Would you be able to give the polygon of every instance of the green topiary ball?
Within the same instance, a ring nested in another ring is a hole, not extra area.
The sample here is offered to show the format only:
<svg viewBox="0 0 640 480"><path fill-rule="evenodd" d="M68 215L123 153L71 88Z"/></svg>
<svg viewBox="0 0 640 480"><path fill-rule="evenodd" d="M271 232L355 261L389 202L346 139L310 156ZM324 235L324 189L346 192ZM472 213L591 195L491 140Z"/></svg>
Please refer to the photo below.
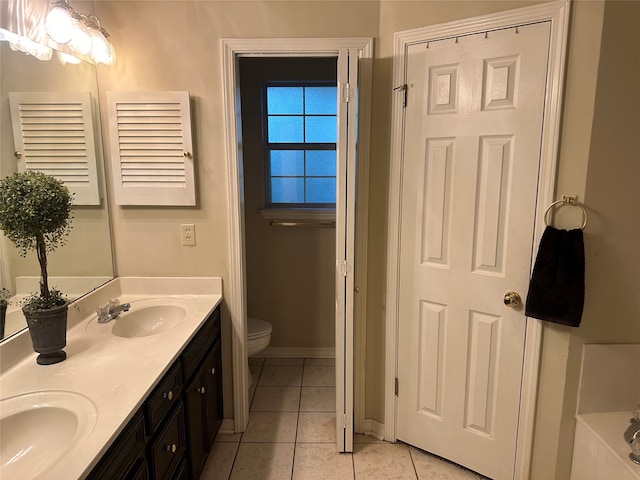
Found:
<svg viewBox="0 0 640 480"><path fill-rule="evenodd" d="M18 248L22 256L26 256L26 252L36 248L38 241L43 240L47 251L51 251L65 243L71 228L72 195L62 181L39 171L27 171L10 175L0 180L0 228L5 234Z"/></svg>

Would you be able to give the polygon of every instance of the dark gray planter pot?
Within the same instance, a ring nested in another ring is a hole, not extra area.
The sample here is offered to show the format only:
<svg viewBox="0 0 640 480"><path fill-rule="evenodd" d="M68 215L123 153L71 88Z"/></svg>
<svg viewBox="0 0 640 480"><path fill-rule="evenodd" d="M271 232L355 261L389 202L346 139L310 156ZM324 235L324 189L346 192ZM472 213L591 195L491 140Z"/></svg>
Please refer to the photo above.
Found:
<svg viewBox="0 0 640 480"><path fill-rule="evenodd" d="M0 305L0 340L4 338L5 328L6 318L6 314L8 306L9 305Z"/></svg>
<svg viewBox="0 0 640 480"><path fill-rule="evenodd" d="M23 313L26 319L32 341L34 351L40 354L37 358L37 363L41 365L48 365L58 363L66 359L66 353L62 350L66 345L66 336L67 322L68 302L64 305L45 310L32 311L23 306Z"/></svg>

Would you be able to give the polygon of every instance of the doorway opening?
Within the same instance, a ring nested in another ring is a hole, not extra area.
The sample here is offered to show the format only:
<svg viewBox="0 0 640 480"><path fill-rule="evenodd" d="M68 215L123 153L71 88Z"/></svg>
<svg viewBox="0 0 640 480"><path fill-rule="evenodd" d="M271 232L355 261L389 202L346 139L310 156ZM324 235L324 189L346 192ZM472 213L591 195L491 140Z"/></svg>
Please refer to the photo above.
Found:
<svg viewBox="0 0 640 480"><path fill-rule="evenodd" d="M289 408L286 403L295 403L297 391L302 402L313 392L323 399L322 412L335 411L335 383L330 361L335 359L335 238L337 95L337 57L242 57L239 61L243 154L244 217L248 330L250 346L259 332L259 325L272 328L269 342L261 342L266 348L248 359L252 381L249 394L253 412L275 407L272 403L280 402L279 408ZM312 380L308 372L324 369L327 378ZM303 365L310 359L325 359L324 365ZM304 366L308 373L301 378Z"/></svg>
<svg viewBox="0 0 640 480"><path fill-rule="evenodd" d="M361 370L354 381L354 357L364 363L364 328L354 338L354 310L358 309L364 319L364 294L355 299L354 290L365 291L366 262L354 263L355 252L366 258L366 207L368 196L368 128L370 106L371 68L370 59L372 55L372 40L367 38L297 39L223 39L223 59L227 160L230 218L229 233L230 237L231 259L225 297L231 318L234 418L235 432L245 432L249 419L247 351L247 290L245 232L244 156L239 75L240 59L246 57L325 57L337 59L337 88L336 193L334 276L335 280L334 317L335 321L336 433L338 451L351 451L354 423L354 407L363 416L364 394L364 377ZM358 219L356 224L356 196L359 204ZM354 278L360 278L357 286Z"/></svg>

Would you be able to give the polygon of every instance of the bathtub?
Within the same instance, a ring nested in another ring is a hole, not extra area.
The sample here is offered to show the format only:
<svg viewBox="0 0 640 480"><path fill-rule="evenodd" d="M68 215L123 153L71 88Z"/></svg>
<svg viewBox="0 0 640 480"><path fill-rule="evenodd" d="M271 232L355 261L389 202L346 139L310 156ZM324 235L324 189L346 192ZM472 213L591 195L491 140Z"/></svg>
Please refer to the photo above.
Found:
<svg viewBox="0 0 640 480"><path fill-rule="evenodd" d="M633 414L629 411L621 412L584 413L577 416L572 466L570 480L640 480L640 466L631 461L628 456L631 451L630 446L625 442L623 435Z"/></svg>

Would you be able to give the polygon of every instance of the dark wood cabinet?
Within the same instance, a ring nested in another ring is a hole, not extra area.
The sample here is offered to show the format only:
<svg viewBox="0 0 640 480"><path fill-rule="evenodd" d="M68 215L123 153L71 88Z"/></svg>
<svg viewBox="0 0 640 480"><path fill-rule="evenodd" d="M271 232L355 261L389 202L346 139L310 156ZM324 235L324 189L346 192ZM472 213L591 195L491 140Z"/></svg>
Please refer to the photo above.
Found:
<svg viewBox="0 0 640 480"><path fill-rule="evenodd" d="M88 477L90 480L122 480L130 478L146 478L142 476L142 471L146 469L146 463L145 449L146 439L143 414L140 410L129 423L115 441L113 445L103 457Z"/></svg>
<svg viewBox="0 0 640 480"><path fill-rule="evenodd" d="M210 450L223 418L222 407L222 387L221 364L221 352L220 341L218 340L210 351L205 359L203 367L203 384L205 388L205 395L203 399L204 405L206 427L205 436L205 443L208 451Z"/></svg>
<svg viewBox="0 0 640 480"><path fill-rule="evenodd" d="M184 412L182 402L178 402L177 407L173 413L155 437L149 449L149 460L153 479L163 480L172 478L172 474L183 459L187 447L185 427Z"/></svg>
<svg viewBox="0 0 640 480"><path fill-rule="evenodd" d="M222 392L220 338L220 310L218 306L183 351L180 357L171 367L123 431L88 477L92 480L143 480L147 479L162 480L195 480L199 477L222 419Z"/></svg>
<svg viewBox="0 0 640 480"><path fill-rule="evenodd" d="M219 315L213 314L202 330L204 334L200 342L194 342L193 347L185 354L194 361L183 362L184 374L189 378L187 387L184 392L184 400L186 407L189 446L188 454L190 477L195 479L199 477L222 419L221 411L222 401L220 366L221 362L220 354Z"/></svg>

